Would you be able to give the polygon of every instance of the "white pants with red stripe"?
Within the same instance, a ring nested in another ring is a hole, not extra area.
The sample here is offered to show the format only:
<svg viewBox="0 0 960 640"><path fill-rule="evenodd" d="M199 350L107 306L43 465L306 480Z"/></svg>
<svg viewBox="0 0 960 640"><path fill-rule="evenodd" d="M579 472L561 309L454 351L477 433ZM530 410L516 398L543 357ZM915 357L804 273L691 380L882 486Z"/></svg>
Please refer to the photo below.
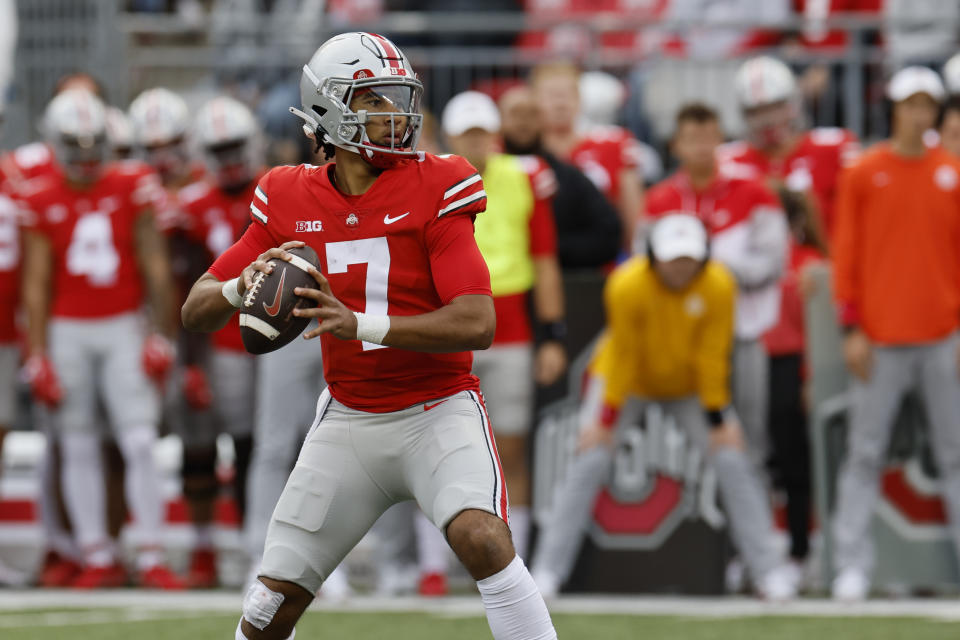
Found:
<svg viewBox="0 0 960 640"><path fill-rule="evenodd" d="M268 531L259 575L296 583L313 593L390 505L413 498L436 526L442 530L465 509L483 510L507 520L507 494L492 431L481 396L473 391L464 391L391 413L370 413L351 409L332 399L325 390L318 401L316 418L272 516Z"/></svg>

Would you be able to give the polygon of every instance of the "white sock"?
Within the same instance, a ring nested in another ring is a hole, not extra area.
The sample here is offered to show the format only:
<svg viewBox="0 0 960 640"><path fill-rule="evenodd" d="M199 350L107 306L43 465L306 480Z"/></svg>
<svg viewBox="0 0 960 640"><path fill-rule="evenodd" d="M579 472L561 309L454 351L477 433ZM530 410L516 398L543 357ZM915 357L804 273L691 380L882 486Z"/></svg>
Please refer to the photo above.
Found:
<svg viewBox="0 0 960 640"><path fill-rule="evenodd" d="M556 640L557 636L552 624L548 610L533 580L519 556L515 556L508 566L496 574L477 582L491 631L495 640Z"/></svg>
<svg viewBox="0 0 960 640"><path fill-rule="evenodd" d="M150 426L137 426L119 429L117 441L123 455L126 468L125 475L126 498L133 516L133 523L139 532L143 547L153 552L160 550L160 532L163 520L163 505L160 489L160 479L153 457L153 446L156 440L156 430ZM142 559L138 564L143 569L158 564L155 557Z"/></svg>
<svg viewBox="0 0 960 640"><path fill-rule="evenodd" d="M195 526L194 531L194 550L212 550L214 547L213 532L213 526L209 524Z"/></svg>
<svg viewBox="0 0 960 640"><path fill-rule="evenodd" d="M241 617L241 622L239 622L235 633L235 640L249 640L243 633L241 629L242 619ZM289 637L285 640L294 640L296 633L295 627Z"/></svg>
<svg viewBox="0 0 960 640"><path fill-rule="evenodd" d="M530 525L530 508L526 505L515 506L511 505L509 511L509 524L512 536L514 547L518 556L524 561L527 559Z"/></svg>
<svg viewBox="0 0 960 640"><path fill-rule="evenodd" d="M66 508L70 518L77 543L84 554L85 563L95 566L109 565L112 561L106 523L105 492L100 438L96 435L85 433L66 433L61 436L61 485Z"/></svg>
<svg viewBox="0 0 960 640"><path fill-rule="evenodd" d="M441 532L426 516L422 511L418 510L415 517L415 525L419 567L421 574L430 573L446 574L448 567L449 545Z"/></svg>

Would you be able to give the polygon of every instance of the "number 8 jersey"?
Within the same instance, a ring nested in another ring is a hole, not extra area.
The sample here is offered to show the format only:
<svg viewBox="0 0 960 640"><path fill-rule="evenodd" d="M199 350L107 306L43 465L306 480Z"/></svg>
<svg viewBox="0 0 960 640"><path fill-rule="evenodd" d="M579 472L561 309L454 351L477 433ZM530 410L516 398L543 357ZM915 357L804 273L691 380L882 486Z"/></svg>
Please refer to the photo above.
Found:
<svg viewBox="0 0 960 640"><path fill-rule="evenodd" d="M346 196L333 183L334 164L275 168L261 179L250 207L253 221L242 238L216 261L208 271L220 281L234 278L265 250L291 240L303 241L315 250L334 295L351 310L379 315L416 315L431 312L465 294L490 295L489 273L473 236L473 217L485 209L486 197L479 173L465 160L456 156L438 156L422 153L416 158L383 172L364 195ZM378 413L395 411L479 386L471 372L471 352L438 354L393 349L324 334L321 339L325 377L334 398L353 409Z"/></svg>
<svg viewBox="0 0 960 640"><path fill-rule="evenodd" d="M20 193L24 228L48 238L53 262L50 316L69 318L99 318L137 310L143 303L143 287L135 251L135 226L137 217L146 209L156 210L165 197L158 178L152 169L141 163L127 161L107 166L99 179L86 189L72 188L60 173L38 179Z"/></svg>

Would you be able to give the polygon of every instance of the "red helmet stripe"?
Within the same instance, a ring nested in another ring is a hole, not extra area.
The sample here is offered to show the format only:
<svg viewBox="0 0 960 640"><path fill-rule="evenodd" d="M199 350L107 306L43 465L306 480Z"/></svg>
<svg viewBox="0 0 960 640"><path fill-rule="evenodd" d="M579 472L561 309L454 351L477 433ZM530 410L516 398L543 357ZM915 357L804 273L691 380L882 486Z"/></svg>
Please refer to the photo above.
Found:
<svg viewBox="0 0 960 640"><path fill-rule="evenodd" d="M370 33L370 34L382 49L389 65L394 68L401 68L400 55L389 40L378 34Z"/></svg>

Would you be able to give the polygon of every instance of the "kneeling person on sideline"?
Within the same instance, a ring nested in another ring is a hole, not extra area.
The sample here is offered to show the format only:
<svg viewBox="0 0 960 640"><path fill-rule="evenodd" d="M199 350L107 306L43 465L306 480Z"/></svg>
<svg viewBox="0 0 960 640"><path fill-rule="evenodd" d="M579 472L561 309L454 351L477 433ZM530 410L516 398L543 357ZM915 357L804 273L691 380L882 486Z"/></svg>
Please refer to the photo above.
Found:
<svg viewBox="0 0 960 640"><path fill-rule="evenodd" d="M746 561L761 597L783 601L794 596L796 588L784 569L773 543L772 519L760 481L747 457L741 426L731 407L729 381L736 283L724 266L708 258L707 232L695 216L676 212L661 218L650 231L648 256L636 256L618 268L609 278L604 293L608 326L590 366L590 378L579 418L582 426L577 455L561 485L534 557L532 573L543 595L555 594L572 569L596 496L611 469L616 430L626 398L634 395L641 404L657 403L677 420L715 469L722 499L729 516L734 543Z"/></svg>

